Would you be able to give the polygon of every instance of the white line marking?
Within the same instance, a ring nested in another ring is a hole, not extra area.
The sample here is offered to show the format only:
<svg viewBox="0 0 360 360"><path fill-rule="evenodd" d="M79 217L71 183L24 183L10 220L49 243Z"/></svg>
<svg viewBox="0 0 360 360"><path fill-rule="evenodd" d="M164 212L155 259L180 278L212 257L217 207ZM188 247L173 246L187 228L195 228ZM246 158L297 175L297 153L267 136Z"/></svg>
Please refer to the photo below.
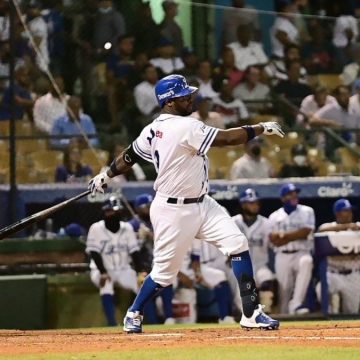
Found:
<svg viewBox="0 0 360 360"><path fill-rule="evenodd" d="M220 340L233 340L240 339L261 340L275 340L273 339L280 340L302 340L300 339L309 340L356 340L360 341L360 337L348 337L328 336L230 336L226 337L217 338Z"/></svg>

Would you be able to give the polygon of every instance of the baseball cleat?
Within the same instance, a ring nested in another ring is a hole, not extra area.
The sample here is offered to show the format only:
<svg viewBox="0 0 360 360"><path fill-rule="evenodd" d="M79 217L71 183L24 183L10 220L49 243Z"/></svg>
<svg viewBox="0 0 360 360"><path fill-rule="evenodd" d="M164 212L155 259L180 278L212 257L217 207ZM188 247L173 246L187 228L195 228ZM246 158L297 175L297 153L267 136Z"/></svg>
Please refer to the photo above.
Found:
<svg viewBox="0 0 360 360"><path fill-rule="evenodd" d="M124 319L124 323L123 330L127 333L142 333L142 327L143 317L140 313L139 311L132 312L128 310Z"/></svg>
<svg viewBox="0 0 360 360"><path fill-rule="evenodd" d="M279 321L273 319L269 316L263 312L263 310L264 306L259 304L257 308L254 311L253 315L249 318L248 318L243 314L241 318L240 324L242 328L249 329L255 328L259 329L274 330L278 329L280 324Z"/></svg>

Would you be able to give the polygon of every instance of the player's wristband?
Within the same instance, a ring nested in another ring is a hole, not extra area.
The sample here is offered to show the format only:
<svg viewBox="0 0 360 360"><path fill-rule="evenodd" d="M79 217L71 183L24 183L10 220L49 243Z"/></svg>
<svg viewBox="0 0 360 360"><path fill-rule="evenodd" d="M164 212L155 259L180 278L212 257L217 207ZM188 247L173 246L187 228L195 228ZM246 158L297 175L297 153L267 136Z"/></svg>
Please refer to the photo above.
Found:
<svg viewBox="0 0 360 360"><path fill-rule="evenodd" d="M245 131L246 129L247 137L247 141L249 141L256 137L255 131L253 127L248 125L242 126L242 127Z"/></svg>
<svg viewBox="0 0 360 360"><path fill-rule="evenodd" d="M110 165L110 169L113 175L114 176L121 175L121 172L117 169L116 164L116 159L114 159Z"/></svg>

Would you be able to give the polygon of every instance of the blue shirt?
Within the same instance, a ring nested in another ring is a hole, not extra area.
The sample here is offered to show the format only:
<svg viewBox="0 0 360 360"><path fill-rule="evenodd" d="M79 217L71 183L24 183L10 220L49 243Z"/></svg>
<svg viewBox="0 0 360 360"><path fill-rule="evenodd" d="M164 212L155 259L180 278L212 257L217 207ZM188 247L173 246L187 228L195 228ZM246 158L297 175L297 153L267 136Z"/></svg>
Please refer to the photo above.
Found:
<svg viewBox="0 0 360 360"><path fill-rule="evenodd" d="M131 75L134 70L134 65L131 63L127 62L123 62L120 57L116 54L111 54L108 59L107 62L107 68L112 71L117 79L125 79Z"/></svg>
<svg viewBox="0 0 360 360"><path fill-rule="evenodd" d="M68 113L67 115L62 116L55 120L55 122L51 131L51 135L72 135L77 136L81 134L78 124L70 119ZM84 133L88 135L96 135L96 129L92 120L88 115L84 114L80 114L80 125ZM69 144L71 139L67 138L68 139L52 139L50 144L54 147L59 148L65 148ZM90 138L90 144L94 147L98 146L98 138Z"/></svg>
<svg viewBox="0 0 360 360"><path fill-rule="evenodd" d="M11 115L10 110L11 94L10 87L9 87L5 89L2 99L0 107L0 121L3 120L9 120ZM26 89L16 84L14 86L14 96L18 96L25 99L30 100L31 100L31 96L30 92ZM14 106L14 116L15 120L19 120L23 118L24 116L25 108L22 106L20 106L15 103Z"/></svg>

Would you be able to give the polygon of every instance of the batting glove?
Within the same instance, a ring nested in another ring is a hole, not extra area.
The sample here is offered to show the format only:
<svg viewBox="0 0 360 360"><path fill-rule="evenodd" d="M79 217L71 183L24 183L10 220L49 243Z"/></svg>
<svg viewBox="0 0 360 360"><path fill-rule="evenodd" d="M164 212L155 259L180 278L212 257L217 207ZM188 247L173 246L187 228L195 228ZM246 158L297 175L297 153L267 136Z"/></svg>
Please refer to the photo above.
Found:
<svg viewBox="0 0 360 360"><path fill-rule="evenodd" d="M258 124L262 125L264 128L264 130L263 134L266 135L277 135L282 138L283 138L285 134L283 130L281 129L280 125L276 122L262 122Z"/></svg>
<svg viewBox="0 0 360 360"><path fill-rule="evenodd" d="M103 193L105 192L104 188L105 189L111 178L107 175L106 171L97 175L89 181L88 189L90 190L92 195L94 196L96 193L97 192Z"/></svg>

